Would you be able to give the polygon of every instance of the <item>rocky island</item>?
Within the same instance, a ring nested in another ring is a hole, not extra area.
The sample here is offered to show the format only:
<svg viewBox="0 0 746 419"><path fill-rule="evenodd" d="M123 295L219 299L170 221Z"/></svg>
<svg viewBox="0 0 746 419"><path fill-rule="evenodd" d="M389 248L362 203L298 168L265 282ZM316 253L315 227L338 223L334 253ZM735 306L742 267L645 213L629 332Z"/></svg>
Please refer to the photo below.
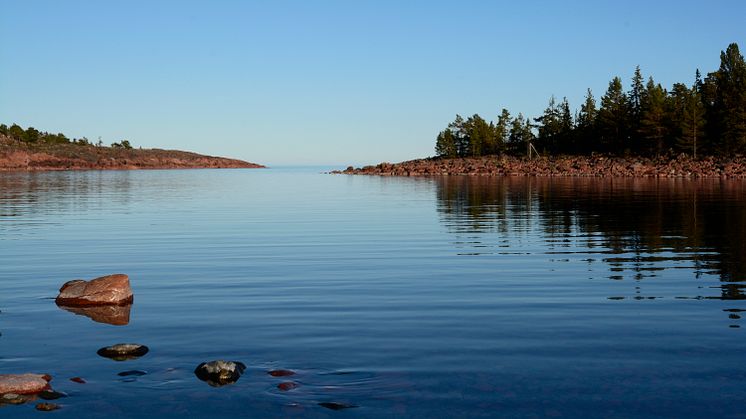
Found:
<svg viewBox="0 0 746 419"><path fill-rule="evenodd" d="M175 150L133 148L125 141L108 146L90 144L87 140L68 141L61 133L52 135L41 133L35 138L5 134L0 129L0 171L43 171L66 170L120 170L143 169L182 169L205 168L264 168L258 164L230 158L208 156L190 152Z"/></svg>

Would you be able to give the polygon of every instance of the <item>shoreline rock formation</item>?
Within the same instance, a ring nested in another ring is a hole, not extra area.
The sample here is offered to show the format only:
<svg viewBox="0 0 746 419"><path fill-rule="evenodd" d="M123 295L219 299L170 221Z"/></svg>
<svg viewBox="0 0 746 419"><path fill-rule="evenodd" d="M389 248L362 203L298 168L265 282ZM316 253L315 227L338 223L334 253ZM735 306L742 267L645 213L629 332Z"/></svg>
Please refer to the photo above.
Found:
<svg viewBox="0 0 746 419"><path fill-rule="evenodd" d="M532 160L510 156L491 156L468 158L432 158L412 160L394 164L386 163L359 168L349 167L342 171L333 171L332 174L346 174L392 176L427 176L460 175L495 176L578 177L625 177L658 178L746 178L746 157L721 158L709 157L695 159L682 155L672 158L614 157L600 156L564 156L536 158Z"/></svg>

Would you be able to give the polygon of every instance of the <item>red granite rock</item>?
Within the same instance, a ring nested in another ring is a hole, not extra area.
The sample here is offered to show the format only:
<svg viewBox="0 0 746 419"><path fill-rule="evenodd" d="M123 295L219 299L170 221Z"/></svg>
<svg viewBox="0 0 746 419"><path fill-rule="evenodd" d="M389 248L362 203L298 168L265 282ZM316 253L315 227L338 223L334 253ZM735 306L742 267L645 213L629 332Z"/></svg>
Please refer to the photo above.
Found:
<svg viewBox="0 0 746 419"><path fill-rule="evenodd" d="M28 374L0 374L0 394L6 394L10 393L19 394L35 394L49 388L49 381L53 378L49 375L26 373Z"/></svg>
<svg viewBox="0 0 746 419"><path fill-rule="evenodd" d="M133 296L129 281L128 276L123 274L113 274L88 281L80 280L73 280L66 283L60 288L60 293L56 299L56 303L61 306L74 307L104 305L121 305L128 304L133 302Z"/></svg>

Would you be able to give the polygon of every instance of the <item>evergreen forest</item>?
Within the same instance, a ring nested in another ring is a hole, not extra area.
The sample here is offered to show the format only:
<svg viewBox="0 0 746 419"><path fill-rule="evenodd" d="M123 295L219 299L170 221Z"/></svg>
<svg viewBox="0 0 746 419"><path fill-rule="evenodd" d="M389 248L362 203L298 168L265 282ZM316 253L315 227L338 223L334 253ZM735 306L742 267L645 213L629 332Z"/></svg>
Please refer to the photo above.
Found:
<svg viewBox="0 0 746 419"><path fill-rule="evenodd" d="M521 155L534 153L548 155L568 154L573 155L600 153L612 155L671 156L684 153L695 158L705 155L729 156L746 153L746 64L736 43L732 43L720 55L720 68L703 77L697 69L692 84L675 83L668 90L649 76L646 81L639 66L635 69L629 90L625 91L621 78L613 77L599 102L588 88L584 101L574 113L567 99L557 100L553 95L544 111L539 117L529 118L520 113L514 116L506 109L502 109L495 121L488 122L478 114L465 118L459 115L437 136L435 150L439 157L473 157L504 154Z"/></svg>

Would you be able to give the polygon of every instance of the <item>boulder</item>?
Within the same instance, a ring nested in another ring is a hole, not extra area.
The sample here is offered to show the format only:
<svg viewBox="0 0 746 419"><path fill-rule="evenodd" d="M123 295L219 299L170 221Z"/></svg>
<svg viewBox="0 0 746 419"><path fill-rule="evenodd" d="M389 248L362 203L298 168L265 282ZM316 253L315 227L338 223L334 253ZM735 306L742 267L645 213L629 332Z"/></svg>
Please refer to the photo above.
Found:
<svg viewBox="0 0 746 419"><path fill-rule="evenodd" d="M49 381L53 378L49 375L26 373L28 374L0 374L0 394L7 394L11 393L16 394L35 394L50 388Z"/></svg>
<svg viewBox="0 0 746 419"><path fill-rule="evenodd" d="M124 361L138 358L148 353L149 349L147 346L133 343L122 343L102 348L97 351L97 355L112 359L116 361Z"/></svg>
<svg viewBox="0 0 746 419"><path fill-rule="evenodd" d="M56 303L60 306L73 307L88 306L111 305L125 305L133 302L133 295L127 275L121 274L113 274L88 281L80 280L73 280L66 283L60 288L60 292L56 299Z"/></svg>
<svg viewBox="0 0 746 419"><path fill-rule="evenodd" d="M206 382L211 386L218 387L228 384L232 384L236 382L244 371L246 367L242 362L218 360L199 364L194 372L199 379Z"/></svg>

